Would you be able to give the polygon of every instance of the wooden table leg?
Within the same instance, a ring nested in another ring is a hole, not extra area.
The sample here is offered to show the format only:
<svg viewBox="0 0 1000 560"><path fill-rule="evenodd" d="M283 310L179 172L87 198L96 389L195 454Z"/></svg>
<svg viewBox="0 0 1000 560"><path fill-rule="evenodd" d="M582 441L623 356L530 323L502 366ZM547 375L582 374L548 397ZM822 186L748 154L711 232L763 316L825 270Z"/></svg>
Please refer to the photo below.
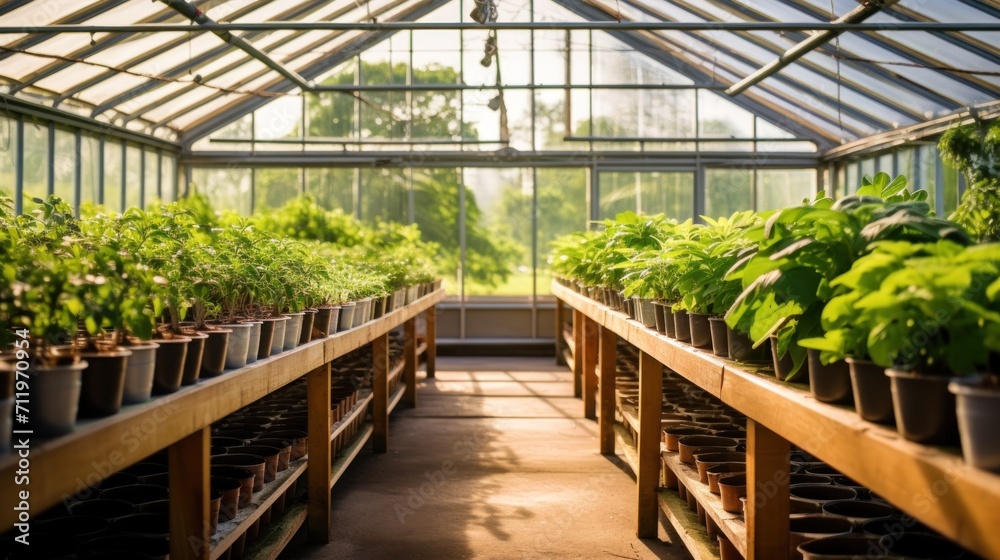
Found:
<svg viewBox="0 0 1000 560"><path fill-rule="evenodd" d="M758 422L747 419L747 505L746 520L748 547L746 560L759 560L788 557L789 552L789 531L788 518L790 506L789 494L790 443Z"/></svg>
<svg viewBox="0 0 1000 560"><path fill-rule="evenodd" d="M583 363L583 354L585 322L586 318L582 312L574 309L572 327L573 331L574 347L573 363L574 367L574 398L581 398L583 393L582 381Z"/></svg>
<svg viewBox="0 0 1000 560"><path fill-rule="evenodd" d="M388 341L388 332L372 340L373 366L372 388L373 394L373 425L374 431L372 437L374 451L380 453L387 452L389 435L388 428L388 372L389 368Z"/></svg>
<svg viewBox="0 0 1000 560"><path fill-rule="evenodd" d="M598 416L600 452L605 455L615 455L615 440L614 427L615 401L616 369L617 335L609 329L599 326L599 358L600 376L598 385L600 394Z"/></svg>
<svg viewBox="0 0 1000 560"><path fill-rule="evenodd" d="M169 447L169 484L171 489L169 506L170 528L170 558L182 560L208 560L211 548L209 515L210 429L205 427L180 440Z"/></svg>
<svg viewBox="0 0 1000 560"><path fill-rule="evenodd" d="M404 324L404 359L403 380L405 383L404 403L411 408L416 407L417 396L416 393L416 375L418 363L417 346L416 318L408 320Z"/></svg>
<svg viewBox="0 0 1000 560"><path fill-rule="evenodd" d="M555 307L555 357L557 365L566 365L563 353L565 343L563 336L565 305L561 299L556 298Z"/></svg>
<svg viewBox="0 0 1000 560"><path fill-rule="evenodd" d="M330 483L332 460L330 439L331 435L331 383L330 364L329 363L307 373L308 447L307 469L308 489L308 505L307 516L309 541L315 543L330 543L331 504Z"/></svg>
<svg viewBox="0 0 1000 560"><path fill-rule="evenodd" d="M655 538L658 533L658 505L657 490L659 482L660 456L660 435L662 396L662 381L663 365L646 352L640 352L639 367L640 392L639 397L639 440L637 444L638 461L637 486L637 537L642 538Z"/></svg>
<svg viewBox="0 0 1000 560"><path fill-rule="evenodd" d="M426 367L426 378L433 379L436 374L436 306L431 306L425 311L426 333L426 341L427 347L425 351Z"/></svg>
<svg viewBox="0 0 1000 560"><path fill-rule="evenodd" d="M584 343L582 355L583 367L582 381L583 387L584 417L588 419L596 419L597 366L598 344L597 322L587 318L584 322Z"/></svg>

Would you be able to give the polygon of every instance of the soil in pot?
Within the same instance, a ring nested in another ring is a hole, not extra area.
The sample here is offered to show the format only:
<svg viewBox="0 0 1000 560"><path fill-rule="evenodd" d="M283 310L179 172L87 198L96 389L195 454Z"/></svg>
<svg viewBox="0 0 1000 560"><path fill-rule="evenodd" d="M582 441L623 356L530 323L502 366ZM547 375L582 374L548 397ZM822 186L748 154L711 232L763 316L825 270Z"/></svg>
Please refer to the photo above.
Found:
<svg viewBox="0 0 1000 560"><path fill-rule="evenodd" d="M233 519L236 515L239 507L239 497L242 484L239 480L232 478L217 476L211 476L210 483L212 489L221 493L219 515L219 520L226 521Z"/></svg>
<svg viewBox="0 0 1000 560"><path fill-rule="evenodd" d="M844 535L842 536L831 536L813 540L800 544L797 549L803 560L861 560L885 558L886 554L877 537L862 535Z"/></svg>
<svg viewBox="0 0 1000 560"><path fill-rule="evenodd" d="M79 410L79 417L100 417L107 416L117 413L122 406L128 359L132 352L124 348L117 348L111 351L103 352L84 353L80 356L88 363L88 367L82 371Z"/></svg>
<svg viewBox="0 0 1000 560"><path fill-rule="evenodd" d="M217 465L234 466L243 468L253 473L254 477L253 488L253 492L259 492L263 490L265 481L265 474L266 462L265 458L258 455L254 455L242 453L230 453L222 456L216 456L211 458L211 463L213 467Z"/></svg>
<svg viewBox="0 0 1000 560"><path fill-rule="evenodd" d="M691 342L690 322L687 310L674 310L673 313L675 332L674 338L682 342Z"/></svg>
<svg viewBox="0 0 1000 560"><path fill-rule="evenodd" d="M822 510L826 515L842 517L850 521L858 530L864 522L877 519L885 520L889 519L896 513L895 509L887 504L872 501L850 500L836 500L827 502L822 505Z"/></svg>
<svg viewBox="0 0 1000 560"><path fill-rule="evenodd" d="M790 518L789 522L790 528L789 543L790 547L789 558L802 558L797 547L811 540L834 536L842 536L850 534L853 526L850 521L841 518L812 514L808 514Z"/></svg>
<svg viewBox="0 0 1000 560"><path fill-rule="evenodd" d="M176 337L168 339L157 339L155 343L159 344L156 354L154 370L153 393L158 395L172 393L178 390L182 384L189 345L192 339L187 337Z"/></svg>
<svg viewBox="0 0 1000 560"><path fill-rule="evenodd" d="M113 537L105 537L88 542L83 548L89 555L117 553L138 560L145 560L149 559L164 560L168 558L170 549L168 541L163 538L117 536Z"/></svg>
<svg viewBox="0 0 1000 560"><path fill-rule="evenodd" d="M312 340L313 330L317 310L305 310L304 313L300 330L299 341L298 340L299 345L308 343Z"/></svg>
<svg viewBox="0 0 1000 560"><path fill-rule="evenodd" d="M195 384L199 378L207 335L201 333L191 332L183 335L190 339L187 350L187 354L183 368L182 385L186 386Z"/></svg>
<svg viewBox="0 0 1000 560"><path fill-rule="evenodd" d="M697 348L707 349L712 347L712 341L711 328L708 314L694 313L688 313L691 344Z"/></svg>
<svg viewBox="0 0 1000 560"><path fill-rule="evenodd" d="M351 329L353 324L355 311L357 306L357 302L345 302L341 304L341 309L339 315L337 332L343 332Z"/></svg>
<svg viewBox="0 0 1000 560"><path fill-rule="evenodd" d="M76 516L93 516L108 520L112 520L135 513L136 509L134 505L129 502L122 500L109 499L99 498L101 499L87 500L75 503L70 506L71 513Z"/></svg>
<svg viewBox="0 0 1000 560"><path fill-rule="evenodd" d="M838 361L824 366L820 360L820 352L813 349L807 349L807 361L810 389L814 397L821 402L849 404L853 404L853 396L850 373L850 369L846 361Z"/></svg>
<svg viewBox="0 0 1000 560"><path fill-rule="evenodd" d="M161 486L146 484L137 484L118 487L102 491L102 496L108 499L122 500L137 506L154 501L166 499L169 494L168 489Z"/></svg>
<svg viewBox="0 0 1000 560"><path fill-rule="evenodd" d="M897 429L905 439L919 443L942 445L958 445L959 441L955 396L948 391L949 378L943 376L925 375L891 369L885 369L885 375L889 376Z"/></svg>
<svg viewBox="0 0 1000 560"><path fill-rule="evenodd" d="M247 323L237 323L220 325L222 329L230 331L226 347L224 366L225 369L236 369L245 367L249 348L251 325Z"/></svg>
<svg viewBox="0 0 1000 560"><path fill-rule="evenodd" d="M213 464L210 469L210 473L212 477L219 477L233 479L240 483L240 489L238 503L238 508L243 508L249 506L252 502L252 498L254 490L254 484L256 477L253 471L245 468L228 465L219 465ZM213 463L215 458L213 457Z"/></svg>
<svg viewBox="0 0 1000 560"><path fill-rule="evenodd" d="M996 438L996 428L1000 423L1000 389L992 387L985 376L955 379L949 385L949 391L956 396L956 409L962 449L965 460L972 467L996 472L1000 470L1000 438Z"/></svg>
<svg viewBox="0 0 1000 560"><path fill-rule="evenodd" d="M230 329L217 328L201 332L209 336L205 343L205 348L202 361L200 375L203 377L213 377L222 374L226 367L227 353L229 345L229 340L232 333Z"/></svg>
<svg viewBox="0 0 1000 560"><path fill-rule="evenodd" d="M778 345L778 337L773 335L769 339L769 345L776 377L780 381L785 381L794 367L794 363L792 357L787 354L784 358L779 358Z"/></svg>
<svg viewBox="0 0 1000 560"><path fill-rule="evenodd" d="M728 328L723 318L719 317L709 317L709 321L712 349L714 355L725 358L729 357L728 338Z"/></svg>
<svg viewBox="0 0 1000 560"><path fill-rule="evenodd" d="M245 324L249 324L251 326L247 352L246 364L254 363L258 360L258 356L260 348L260 340L263 323L262 321L244 321Z"/></svg>
<svg viewBox="0 0 1000 560"><path fill-rule="evenodd" d="M339 306L333 306L329 307L322 307L318 309L314 322L314 339L317 332L321 338L327 337L335 332L335 327L338 321L340 308Z"/></svg>
<svg viewBox="0 0 1000 560"><path fill-rule="evenodd" d="M33 430L33 435L46 437L62 435L72 431L76 422L81 391L81 372L89 366L85 360L74 364L54 366L40 366L27 370L31 389L29 398L30 422L28 427Z"/></svg>
<svg viewBox="0 0 1000 560"><path fill-rule="evenodd" d="M873 422L887 424L893 424L895 420L890 380L885 374L883 368L870 361L847 358L852 385L853 394L856 410L862 419Z"/></svg>
<svg viewBox="0 0 1000 560"><path fill-rule="evenodd" d="M709 489L711 493L720 494L719 481L721 477L733 474L745 474L746 470L746 466L745 462L730 462L713 465L706 470Z"/></svg>
<svg viewBox="0 0 1000 560"><path fill-rule="evenodd" d="M275 480L278 468L278 464L279 456L281 452L281 448L257 444L247 446L238 451L242 453L260 456L265 459L264 482L271 482Z"/></svg>
<svg viewBox="0 0 1000 560"><path fill-rule="evenodd" d="M909 560L927 559L942 560L960 559L964 554L963 549L944 538L932 534L916 533L906 533L898 536L888 535L881 537L880 541L890 557L903 557Z"/></svg>
<svg viewBox="0 0 1000 560"><path fill-rule="evenodd" d="M152 342L144 342L137 345L132 345L127 348L133 353L128 357L123 397L123 404L134 404L146 402L151 398L153 385L156 361L156 355L159 344Z"/></svg>
<svg viewBox="0 0 1000 560"><path fill-rule="evenodd" d="M268 358L272 354L273 341L276 334L279 323L284 324L284 318L264 318L262 321L260 338L258 345L257 360ZM280 335L283 336L283 330Z"/></svg>
<svg viewBox="0 0 1000 560"><path fill-rule="evenodd" d="M765 362L771 358L768 347L762 344L759 348L753 348L753 341L746 335L735 331L727 326L727 338L729 358L737 361L750 363Z"/></svg>
<svg viewBox="0 0 1000 560"><path fill-rule="evenodd" d="M724 476L720 476L718 483L723 509L729 513L739 514L743 513L743 507L740 498L746 495L746 474L731 474Z"/></svg>

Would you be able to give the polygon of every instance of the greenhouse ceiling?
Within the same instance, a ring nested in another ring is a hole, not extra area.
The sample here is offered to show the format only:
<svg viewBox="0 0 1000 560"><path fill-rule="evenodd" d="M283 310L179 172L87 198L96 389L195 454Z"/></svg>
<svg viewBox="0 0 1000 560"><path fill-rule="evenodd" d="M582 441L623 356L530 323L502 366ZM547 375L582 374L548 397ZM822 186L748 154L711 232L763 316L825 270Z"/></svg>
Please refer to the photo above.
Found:
<svg viewBox="0 0 1000 560"><path fill-rule="evenodd" d="M400 33L410 33L411 59L420 42L415 34L460 28L457 51L467 35L494 28L502 46L507 34L541 34L558 32L571 33L604 33L686 78L676 83L643 83L635 87L654 89L700 88L725 96L740 107L825 150L879 134L982 111L993 117L1000 89L1000 3L993 0L911 0L864 2L849 0L453 0L99 0L87 3L46 0L9 0L0 5L0 88L4 100L31 102L179 144L186 148L276 99L325 89L355 96L374 90L412 92L422 87L410 81L325 86L315 80ZM541 83L532 63L532 78L509 88L531 89L584 90L616 85L572 80ZM501 9L496 24L481 25L470 17L476 2L496 2ZM456 81L433 89L506 89L507 83L476 83L459 72ZM462 21L429 17L452 5Z"/></svg>

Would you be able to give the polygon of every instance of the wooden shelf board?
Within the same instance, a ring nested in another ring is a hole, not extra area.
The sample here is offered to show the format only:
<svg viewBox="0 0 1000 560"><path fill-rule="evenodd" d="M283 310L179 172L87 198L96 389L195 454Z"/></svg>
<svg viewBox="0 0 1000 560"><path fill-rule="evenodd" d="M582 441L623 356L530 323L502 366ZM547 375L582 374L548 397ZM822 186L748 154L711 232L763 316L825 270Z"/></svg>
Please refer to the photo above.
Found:
<svg viewBox="0 0 1000 560"><path fill-rule="evenodd" d="M696 512L690 511L685 500L684 501L676 491L662 491L658 492L659 507L694 560L720 560L720 555L718 544L709 538L705 527L699 522Z"/></svg>
<svg viewBox="0 0 1000 560"><path fill-rule="evenodd" d="M265 484L265 488L260 492L254 493L251 505L238 510L237 515L234 519L219 523L217 534L212 536L211 560L219 558L236 542L241 535L273 505L277 498L287 491L301 476L306 470L308 460L304 457L292 462L287 470L277 473L276 480Z"/></svg>
<svg viewBox="0 0 1000 560"><path fill-rule="evenodd" d="M426 342L422 342L424 343L419 344L417 348L416 353L418 358L426 353L426 352L428 348L428 344Z"/></svg>
<svg viewBox="0 0 1000 560"><path fill-rule="evenodd" d="M395 378L399 376L402 372L405 366L405 362L401 359L395 366L391 367L387 375L387 381L390 386Z"/></svg>
<svg viewBox="0 0 1000 560"><path fill-rule="evenodd" d="M32 488L31 510L33 517L61 500L84 490L104 477L132 465L286 385L328 362L366 344L372 340L440 302L445 296L444 290L440 289L402 308L358 328L309 343L212 378L203 379L172 394L157 397L146 403L124 407L115 415L101 419L80 421L72 433L49 440L31 439L31 474L33 479L46 481L46 485ZM0 458L0 479L12 481L18 468L15 453ZM17 503L18 485L0 484L0 503ZM8 508L0 512L0 530L12 527L16 520L16 512Z"/></svg>
<svg viewBox="0 0 1000 560"><path fill-rule="evenodd" d="M391 414L397 406L402 399L404 395L406 387L405 382L401 382L397 387L395 391L391 394L389 398L388 409L388 413Z"/></svg>
<svg viewBox="0 0 1000 560"><path fill-rule="evenodd" d="M562 332L563 341L565 346L570 352L575 354L576 350L575 346L575 342L573 338L572 329L564 330Z"/></svg>
<svg viewBox="0 0 1000 560"><path fill-rule="evenodd" d="M304 523L306 519L308 507L306 503L298 502L290 507L287 506L282 517L276 521L272 520L272 524L268 527L261 530L258 540L248 546L243 558L247 560L276 560Z"/></svg>
<svg viewBox="0 0 1000 560"><path fill-rule="evenodd" d="M640 433L638 414L638 410L636 407L632 407L621 405L617 406L619 415L629 424L636 433Z"/></svg>
<svg viewBox="0 0 1000 560"><path fill-rule="evenodd" d="M698 474L697 468L681 462L677 452L661 452L661 456L670 469L684 486L688 492L695 496L696 501L700 504L708 516L712 518L720 531L724 533L742 555L746 558L747 548L747 541L746 526L743 515L730 513L723 510L720 496L711 493L707 485L701 483Z"/></svg>
<svg viewBox="0 0 1000 560"><path fill-rule="evenodd" d="M575 360L574 355L568 347L563 350L563 358L570 371L575 371Z"/></svg>
<svg viewBox="0 0 1000 560"><path fill-rule="evenodd" d="M614 426L617 446L621 448L621 454L625 461L631 469L634 476L638 471L638 454L636 450L635 444L631 436L623 425L616 423Z"/></svg>
<svg viewBox="0 0 1000 560"><path fill-rule="evenodd" d="M339 480L346 470L357 456L373 434L374 428L372 422L366 422L361 428L358 435L355 439L348 447L344 449L342 454L334 463L331 469L330 486L331 490Z"/></svg>
<svg viewBox="0 0 1000 560"><path fill-rule="evenodd" d="M863 421L851 408L818 402L800 385L784 384L744 364L721 359L708 352L660 335L619 313L553 282L552 291L554 295L636 346L679 374L794 444L811 453L952 540L985 557L1000 558L1000 533L994 529L1000 525L1000 475L971 468L965 464L957 450L939 448L907 442L893 429Z"/></svg>
<svg viewBox="0 0 1000 560"><path fill-rule="evenodd" d="M373 399L373 393L369 392L365 397L361 398L355 406L351 410L345 418L335 424L331 430L330 439L331 442L341 434L358 416L367 414L368 408Z"/></svg>

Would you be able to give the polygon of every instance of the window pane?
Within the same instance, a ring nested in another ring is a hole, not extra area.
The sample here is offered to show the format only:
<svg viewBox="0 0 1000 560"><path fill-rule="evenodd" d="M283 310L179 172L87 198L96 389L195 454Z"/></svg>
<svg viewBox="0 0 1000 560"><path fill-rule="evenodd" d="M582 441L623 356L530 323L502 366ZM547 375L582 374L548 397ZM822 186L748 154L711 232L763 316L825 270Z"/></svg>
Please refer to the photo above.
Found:
<svg viewBox="0 0 1000 560"><path fill-rule="evenodd" d="M392 169L366 169L361 172L360 198L361 208L361 218L368 223L376 223L380 221L395 221L404 223L408 221L407 202L408 179L406 170Z"/></svg>
<svg viewBox="0 0 1000 560"><path fill-rule="evenodd" d="M11 197L15 197L17 162L16 163L17 150L17 120L0 116L0 191Z"/></svg>
<svg viewBox="0 0 1000 560"><path fill-rule="evenodd" d="M158 164L159 155L154 149L146 148L144 152L144 173L145 177L144 184L144 203L148 205L153 201L160 199L159 186L159 180L160 174Z"/></svg>
<svg viewBox="0 0 1000 560"><path fill-rule="evenodd" d="M692 218L694 206L694 172L646 172L639 174L640 186L640 209L642 213L653 215L663 213L668 217L681 221Z"/></svg>
<svg viewBox="0 0 1000 560"><path fill-rule="evenodd" d="M240 169L214 168L193 168L192 173L192 181L196 187L197 191L207 196L217 210L233 210L243 215L251 215L251 169L245 168Z"/></svg>
<svg viewBox="0 0 1000 560"><path fill-rule="evenodd" d="M637 203L637 196L639 177L637 173L631 172L600 172L599 177L599 213L597 217L599 220L608 219L613 219L617 214L628 211L636 212L638 208Z"/></svg>
<svg viewBox="0 0 1000 560"><path fill-rule="evenodd" d="M415 222L421 230L422 239L439 244L439 269L444 280L444 286L449 294L458 294L457 276L460 258L459 209L460 177L459 170L455 168L412 169L414 205L413 209ZM360 194L364 197L365 191Z"/></svg>
<svg viewBox="0 0 1000 560"><path fill-rule="evenodd" d="M80 167L81 173L81 199L80 204L89 203L96 204L99 200L99 173L100 143L98 138L90 135L84 134L81 140L81 154L80 152L81 163Z"/></svg>
<svg viewBox="0 0 1000 560"><path fill-rule="evenodd" d="M24 209L34 208L34 203L30 202L32 198L45 198L48 192L48 128L41 124L25 121L24 126L24 189L23 193Z"/></svg>
<svg viewBox="0 0 1000 560"><path fill-rule="evenodd" d="M103 205L110 210L116 212L122 212L122 143L107 138L105 145L104 152L104 194Z"/></svg>
<svg viewBox="0 0 1000 560"><path fill-rule="evenodd" d="M176 189L177 187L175 178L176 172L176 159L171 156L163 155L162 159L161 180L161 193L163 201L168 203L174 201L176 197Z"/></svg>
<svg viewBox="0 0 1000 560"><path fill-rule="evenodd" d="M142 153L139 147L128 144L126 152L126 179L125 208L140 207L141 203L142 181L143 177L142 170Z"/></svg>
<svg viewBox="0 0 1000 560"><path fill-rule="evenodd" d="M752 209L751 191L752 171L740 169L707 169L705 180L706 197L705 202L705 215L712 218L728 216L738 211Z"/></svg>
<svg viewBox="0 0 1000 560"><path fill-rule="evenodd" d="M532 228L531 207L533 183L531 169L476 169L465 169L464 180L468 190L466 196L466 257L464 270L465 294L475 296L495 295L510 296L530 296L532 292L531 232Z"/></svg>
<svg viewBox="0 0 1000 560"><path fill-rule="evenodd" d="M61 198L71 206L76 206L75 193L75 162L76 158L75 147L75 133L60 129L55 129L55 149L54 172L55 176L54 189L54 194Z"/></svg>
<svg viewBox="0 0 1000 560"><path fill-rule="evenodd" d="M537 294L550 294L551 279L546 262L546 257L551 249L551 243L559 236L586 229L588 213L586 205L587 195L587 170L577 168L573 169L545 168L536 170L537 208L537 243L538 267L537 274ZM531 229L525 229L529 234Z"/></svg>
<svg viewBox="0 0 1000 560"><path fill-rule="evenodd" d="M767 170L758 170L756 185L757 193L755 210L762 211L783 208L800 204L803 199L810 198L816 193L817 183L817 175L814 169L789 169L783 170L769 169Z"/></svg>
<svg viewBox="0 0 1000 560"><path fill-rule="evenodd" d="M943 199L944 216L948 216L957 206L957 202L959 198L959 186L960 174L957 168L942 161L943 171L943 183L941 192Z"/></svg>
<svg viewBox="0 0 1000 560"><path fill-rule="evenodd" d="M354 213L354 185L356 174L355 169L336 168L332 169L306 169L306 192L314 198L318 204L327 209L340 209L349 214Z"/></svg>
<svg viewBox="0 0 1000 560"><path fill-rule="evenodd" d="M301 168L257 168L254 174L254 212L264 211L262 210L279 208L289 201L299 196L301 189Z"/></svg>

